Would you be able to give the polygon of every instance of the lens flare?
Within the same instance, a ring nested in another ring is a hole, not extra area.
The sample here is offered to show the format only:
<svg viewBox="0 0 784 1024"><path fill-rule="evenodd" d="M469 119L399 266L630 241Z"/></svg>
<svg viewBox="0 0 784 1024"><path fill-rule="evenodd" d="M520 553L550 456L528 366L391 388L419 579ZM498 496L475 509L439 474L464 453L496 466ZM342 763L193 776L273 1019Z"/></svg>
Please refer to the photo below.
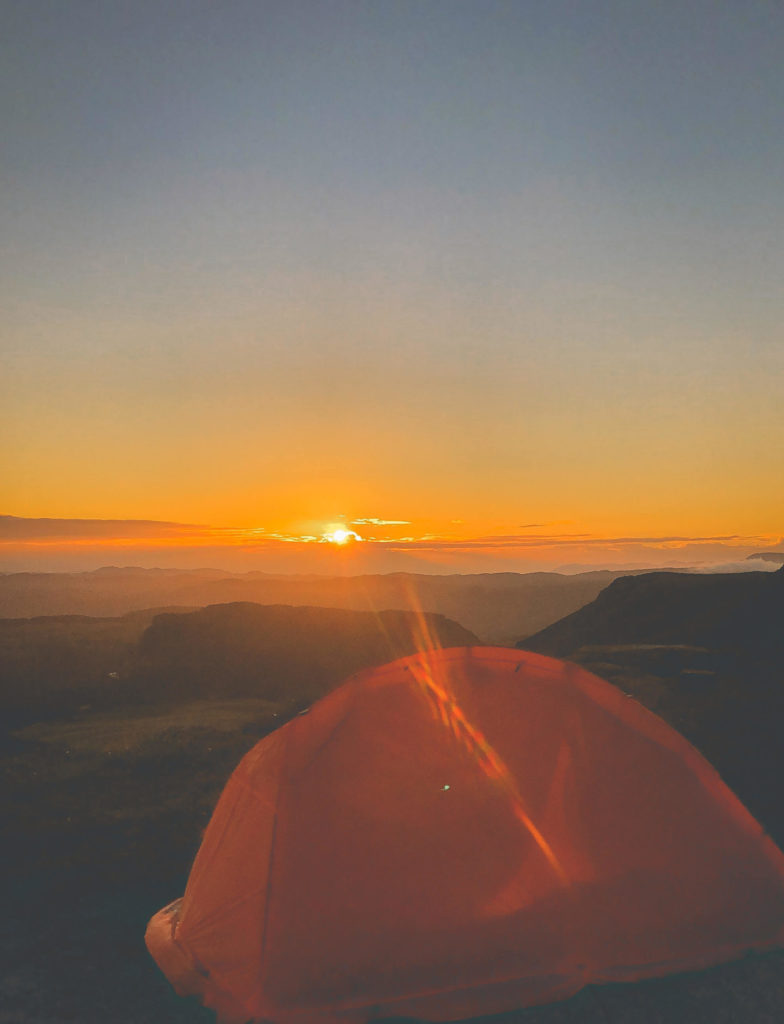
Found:
<svg viewBox="0 0 784 1024"><path fill-rule="evenodd" d="M519 789L512 773L481 731L469 721L454 694L449 691L447 682L436 681L426 656L421 661L411 664L411 672L422 693L430 705L435 717L473 759L484 775L505 792L514 815L530 834L561 883L566 885L567 877L557 856L526 810Z"/></svg>

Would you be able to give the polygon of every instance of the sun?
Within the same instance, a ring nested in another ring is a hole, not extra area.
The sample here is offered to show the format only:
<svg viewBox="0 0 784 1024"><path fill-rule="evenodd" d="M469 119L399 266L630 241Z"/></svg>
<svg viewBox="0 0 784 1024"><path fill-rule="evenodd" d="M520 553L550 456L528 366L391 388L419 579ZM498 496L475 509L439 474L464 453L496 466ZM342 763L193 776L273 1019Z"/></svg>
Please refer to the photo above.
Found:
<svg viewBox="0 0 784 1024"><path fill-rule="evenodd" d="M361 541L363 538L354 531L346 529L344 526L339 526L330 528L326 532L322 534L322 540L339 546L343 546L353 541Z"/></svg>

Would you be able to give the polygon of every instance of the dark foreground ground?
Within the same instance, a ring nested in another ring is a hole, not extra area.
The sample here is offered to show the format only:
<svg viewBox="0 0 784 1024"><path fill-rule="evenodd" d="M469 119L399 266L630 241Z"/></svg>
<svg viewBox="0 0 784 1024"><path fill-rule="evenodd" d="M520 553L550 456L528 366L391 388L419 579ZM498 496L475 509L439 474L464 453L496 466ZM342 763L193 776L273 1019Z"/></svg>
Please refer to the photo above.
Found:
<svg viewBox="0 0 784 1024"><path fill-rule="evenodd" d="M147 954L142 939L149 916L182 892L193 855L220 788L243 752L295 710L287 704L249 699L93 713L89 709L67 719L30 725L5 735L2 748L4 835L0 930L0 1024L199 1024L213 1018L199 1006L176 997ZM641 983L587 989L569 1001L494 1018L508 1024L779 1024L784 1020L784 952L774 952L704 971Z"/></svg>

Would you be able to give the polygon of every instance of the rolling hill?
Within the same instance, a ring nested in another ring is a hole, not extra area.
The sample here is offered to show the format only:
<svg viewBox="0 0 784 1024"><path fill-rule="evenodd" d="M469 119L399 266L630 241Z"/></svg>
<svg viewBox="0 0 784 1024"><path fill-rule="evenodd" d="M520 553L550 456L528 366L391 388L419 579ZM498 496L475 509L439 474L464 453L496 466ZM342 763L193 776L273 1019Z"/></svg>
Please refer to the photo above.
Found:
<svg viewBox="0 0 784 1024"><path fill-rule="evenodd" d="M141 637L133 673L138 685L147 692L164 680L168 692L213 697L259 696L275 700L294 695L312 701L360 669L412 653L425 643L423 633L437 644L446 647L478 643L477 638L462 626L440 615L419 616L401 611L370 612L316 607L266 606L250 603L233 603L210 606L187 614L158 615Z"/></svg>
<svg viewBox="0 0 784 1024"><path fill-rule="evenodd" d="M27 619L0 619L0 708L9 722L57 717L89 704L90 709L104 709L142 701L155 703L204 697L312 700L357 670L413 652L421 645L423 630L443 647L478 643L477 638L462 626L439 615L392 611L379 612L234 603L187 611L178 610L133 612L119 617L56 616Z"/></svg>

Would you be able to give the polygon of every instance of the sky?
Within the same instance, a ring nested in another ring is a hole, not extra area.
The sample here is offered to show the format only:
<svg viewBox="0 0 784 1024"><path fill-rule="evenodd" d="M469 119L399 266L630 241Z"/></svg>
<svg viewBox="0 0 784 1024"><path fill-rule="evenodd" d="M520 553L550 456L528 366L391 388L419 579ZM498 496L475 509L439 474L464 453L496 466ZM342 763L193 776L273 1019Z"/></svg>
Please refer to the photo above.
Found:
<svg viewBox="0 0 784 1024"><path fill-rule="evenodd" d="M187 0L0 0L0 115L3 131L0 225L0 570L93 568L103 564L211 565L277 571L420 568L424 571L478 571L587 565L730 562L759 550L784 550L783 302L784 6L778 2L547 0Z"/></svg>

